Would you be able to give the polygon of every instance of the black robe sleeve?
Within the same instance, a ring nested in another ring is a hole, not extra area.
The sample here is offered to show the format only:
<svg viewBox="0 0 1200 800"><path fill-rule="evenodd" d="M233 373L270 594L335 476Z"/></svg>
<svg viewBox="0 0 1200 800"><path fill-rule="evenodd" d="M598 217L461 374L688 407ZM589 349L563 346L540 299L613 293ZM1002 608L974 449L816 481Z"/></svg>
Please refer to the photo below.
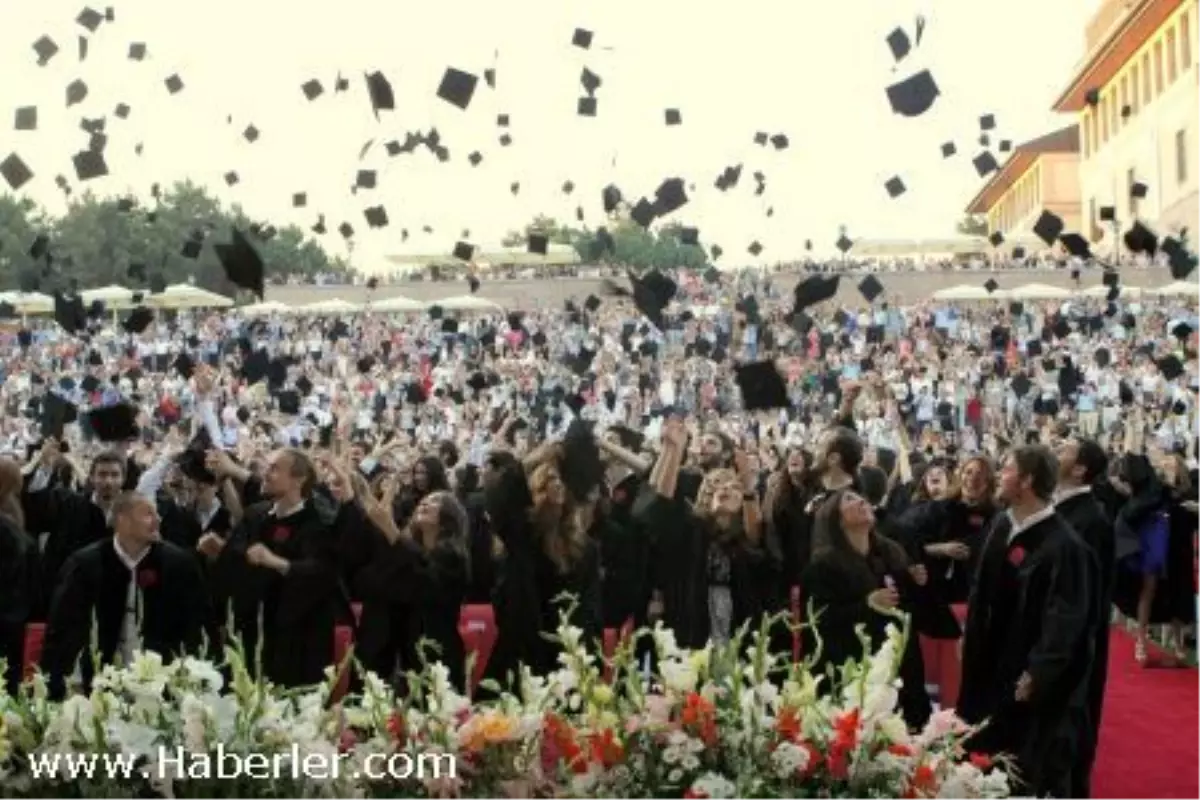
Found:
<svg viewBox="0 0 1200 800"><path fill-rule="evenodd" d="M66 679L73 671L78 659L88 647L92 625L94 576L89 574L88 565L78 557L70 557L64 565L60 581L53 595L48 616L41 659L41 669L46 673L50 698L60 698L65 695Z"/></svg>
<svg viewBox="0 0 1200 800"><path fill-rule="evenodd" d="M1031 701L1035 706L1046 691L1057 691L1061 689L1060 680L1076 658L1080 648L1088 647L1088 636L1091 613L1090 592L1094 591L1093 581L1089 579L1090 568L1088 551L1078 546L1062 547L1058 558L1054 560L1046 590L1041 635L1029 653L1027 670L1032 678L1034 693Z"/></svg>

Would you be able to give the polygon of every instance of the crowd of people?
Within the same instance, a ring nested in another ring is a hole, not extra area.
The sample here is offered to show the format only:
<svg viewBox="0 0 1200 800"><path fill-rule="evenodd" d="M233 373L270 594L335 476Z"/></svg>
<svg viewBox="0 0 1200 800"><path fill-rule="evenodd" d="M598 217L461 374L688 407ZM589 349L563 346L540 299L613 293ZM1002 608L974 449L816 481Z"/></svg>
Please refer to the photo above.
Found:
<svg viewBox="0 0 1200 800"><path fill-rule="evenodd" d="M1137 660L1147 660L1151 626L1172 623L1168 650L1184 658L1195 617L1197 310L1194 298L891 305L877 292L856 307L808 302L768 274L707 274L574 300L561 309L454 316L435 306L425 315L243 318L235 310L81 321L26 321L0 333L0 549L0 624L11 687L19 681L25 623L48 623L41 663L57 695L88 682L94 665L84 654L95 640L103 663L144 648L175 655L239 637L270 680L285 687L319 682L333 659L334 625L354 625L357 659L401 687L427 639L463 689L470 683L458 622L465 603L491 603L499 632L485 674L502 681L521 664L541 673L555 666L559 646L544 636L564 613L595 641L606 629L662 621L683 647L728 640L740 625L799 606L806 611L799 652L819 655L819 672L880 643L894 608L908 612L919 635L963 642L963 683L957 709L971 723L991 720L976 748L1014 756L1025 788L1039 795L1085 796L1101 718L1110 608L1114 604L1138 625ZM903 659L901 703L909 725L922 726L932 710L916 635ZM783 627L771 646L792 649L793 632ZM967 603L965 627L953 609Z"/></svg>

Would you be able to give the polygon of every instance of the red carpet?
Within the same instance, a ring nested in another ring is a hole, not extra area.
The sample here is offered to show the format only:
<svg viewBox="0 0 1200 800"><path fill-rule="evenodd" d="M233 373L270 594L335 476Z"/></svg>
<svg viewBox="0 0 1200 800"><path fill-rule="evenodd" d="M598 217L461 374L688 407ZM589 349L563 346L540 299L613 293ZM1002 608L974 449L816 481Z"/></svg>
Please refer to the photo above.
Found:
<svg viewBox="0 0 1200 800"><path fill-rule="evenodd" d="M1121 629L1113 628L1106 695L1098 753L1092 781L1093 796L1097 798L1195 798L1200 796L1198 728L1200 724L1198 678L1196 669L1143 668L1134 661L1134 639ZM1151 650L1151 664L1156 654Z"/></svg>

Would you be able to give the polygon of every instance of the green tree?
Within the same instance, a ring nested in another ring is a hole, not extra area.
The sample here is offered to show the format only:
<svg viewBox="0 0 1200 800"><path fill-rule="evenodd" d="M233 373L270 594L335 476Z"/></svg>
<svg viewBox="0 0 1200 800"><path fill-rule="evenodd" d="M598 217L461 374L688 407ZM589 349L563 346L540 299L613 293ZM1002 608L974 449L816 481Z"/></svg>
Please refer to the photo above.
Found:
<svg viewBox="0 0 1200 800"><path fill-rule="evenodd" d="M989 232L989 226L985 215L975 214L971 215L967 215L956 224L956 230L960 235L969 236L987 236Z"/></svg>
<svg viewBox="0 0 1200 800"><path fill-rule="evenodd" d="M82 289L115 283L134 288L145 288L130 271L136 264L150 281L160 276L166 283L193 282L202 287L230 295L237 289L228 281L210 243L228 242L234 225L249 235L251 221L239 206L226 209L201 187L184 181L167 189L150 205L124 207L118 198L98 198L87 192L76 199L61 218L49 220L29 201L0 196L0 288L16 288L22 274L39 269L41 291L52 291L74 282ZM347 273L351 270L344 260L331 257L300 228L287 226L268 239L250 237L264 261L267 278L297 273L310 276L320 272ZM27 253L37 231L43 229L51 236L52 269L33 264ZM196 260L181 255L186 241L200 236L206 243Z"/></svg>
<svg viewBox="0 0 1200 800"><path fill-rule="evenodd" d="M626 266L639 272L650 269L703 268L710 262L705 251L701 246L681 244L681 234L684 226L674 222L664 224L655 231L647 230L623 215L614 214L605 228L613 241L612 249L600 254L597 239L597 231L586 228L573 228L541 214L519 231L510 231L501 242L505 247L524 247L530 233L546 234L550 243L572 245L584 261L599 261Z"/></svg>

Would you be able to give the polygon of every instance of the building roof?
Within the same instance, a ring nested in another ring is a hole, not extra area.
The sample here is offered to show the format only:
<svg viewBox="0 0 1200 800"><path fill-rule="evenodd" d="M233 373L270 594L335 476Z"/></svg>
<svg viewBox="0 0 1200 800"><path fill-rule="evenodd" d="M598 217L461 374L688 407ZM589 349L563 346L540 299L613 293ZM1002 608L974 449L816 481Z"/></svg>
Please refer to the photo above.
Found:
<svg viewBox="0 0 1200 800"><path fill-rule="evenodd" d="M579 263L580 257L573 246L551 243L547 249L547 254L543 255L529 252L523 248L480 248L475 252L474 261L478 264L545 265L561 265ZM464 262L445 252L429 254L394 254L385 256L388 261L397 266L430 265L457 265L466 266Z"/></svg>
<svg viewBox="0 0 1200 800"><path fill-rule="evenodd" d="M967 214L987 213L1004 194L1033 164L1039 156L1049 153L1078 153L1080 149L1079 125L1073 123L1065 127L1018 145L1001 168L992 175L967 206Z"/></svg>
<svg viewBox="0 0 1200 800"><path fill-rule="evenodd" d="M1115 17L1108 28L1107 34L1098 38L1073 74L1071 81L1053 105L1054 110L1061 112L1081 112L1086 104L1086 95L1089 89L1102 89L1185 1L1183 0L1126 0L1123 13L1114 15L1110 6L1102 7L1101 13Z"/></svg>

